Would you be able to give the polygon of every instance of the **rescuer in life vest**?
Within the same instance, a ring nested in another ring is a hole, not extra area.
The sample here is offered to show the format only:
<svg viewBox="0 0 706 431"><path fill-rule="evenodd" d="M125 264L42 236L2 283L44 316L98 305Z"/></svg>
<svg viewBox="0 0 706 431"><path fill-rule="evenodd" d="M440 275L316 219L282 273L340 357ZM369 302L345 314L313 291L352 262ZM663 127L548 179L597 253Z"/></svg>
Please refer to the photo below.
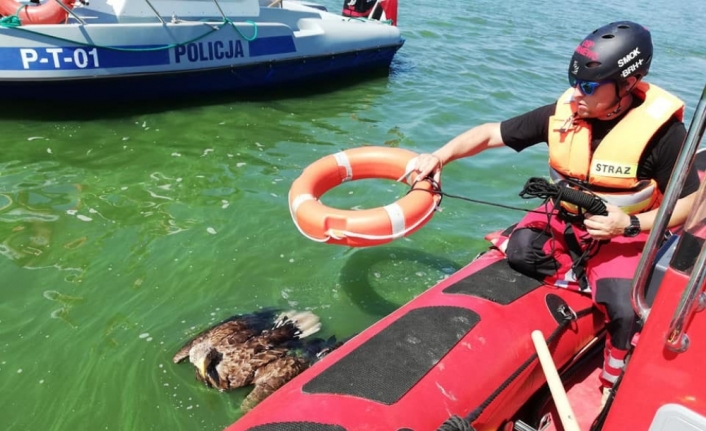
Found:
<svg viewBox="0 0 706 431"><path fill-rule="evenodd" d="M571 186L599 196L606 201L607 215L581 214L580 208L549 203L526 215L514 229L507 243L506 255L511 266L518 271L559 287L592 294L593 302L605 312L608 333L602 373L600 377L604 401L625 365L625 359L636 328L636 316L631 306L630 294L632 279L686 134L683 118L684 106L680 100L656 86L643 81L649 70L653 54L650 31L635 22L623 21L610 23L590 33L575 49L568 68L569 88L556 102L499 123L487 123L464 132L433 153L420 155L415 165L421 179L431 174L438 182L442 166L456 159L475 155L487 149L507 146L518 152L535 144L547 142L549 150L549 174L553 182ZM669 228L684 223L699 185L698 172L692 167L669 222Z"/></svg>
<svg viewBox="0 0 706 431"><path fill-rule="evenodd" d="M373 8L377 5L378 0L344 0L343 4L342 15L355 18L359 18L380 19L383 10L380 6L375 11L374 16L369 16Z"/></svg>

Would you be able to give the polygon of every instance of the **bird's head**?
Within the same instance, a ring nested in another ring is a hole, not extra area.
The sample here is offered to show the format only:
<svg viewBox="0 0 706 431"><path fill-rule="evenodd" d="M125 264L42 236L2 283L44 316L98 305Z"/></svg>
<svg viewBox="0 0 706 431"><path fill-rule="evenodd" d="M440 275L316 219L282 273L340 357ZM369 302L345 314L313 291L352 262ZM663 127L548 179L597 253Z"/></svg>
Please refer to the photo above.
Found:
<svg viewBox="0 0 706 431"><path fill-rule="evenodd" d="M198 380L204 382L207 386L218 387L219 379L216 367L222 358L222 354L209 344L205 343L193 347L189 353L190 362L196 367L196 376Z"/></svg>

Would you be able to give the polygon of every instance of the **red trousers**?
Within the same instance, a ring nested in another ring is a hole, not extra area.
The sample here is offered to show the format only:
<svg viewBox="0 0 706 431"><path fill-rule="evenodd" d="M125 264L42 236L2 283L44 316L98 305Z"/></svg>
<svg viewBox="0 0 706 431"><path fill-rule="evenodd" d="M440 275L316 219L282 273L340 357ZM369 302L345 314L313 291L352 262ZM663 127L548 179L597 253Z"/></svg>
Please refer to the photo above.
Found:
<svg viewBox="0 0 706 431"><path fill-rule="evenodd" d="M619 236L607 241L592 240L581 224L564 222L555 212L548 214L547 206L542 206L524 217L513 230L508 241L506 252L510 265L515 269L530 276L543 278L547 284L591 294L594 302L605 313L608 331L601 384L610 388L617 379L625 364L624 360L637 327L637 318L631 305L631 290L632 280L648 235L644 232L635 237L630 238ZM584 273L574 263L576 258L585 253L582 266Z"/></svg>

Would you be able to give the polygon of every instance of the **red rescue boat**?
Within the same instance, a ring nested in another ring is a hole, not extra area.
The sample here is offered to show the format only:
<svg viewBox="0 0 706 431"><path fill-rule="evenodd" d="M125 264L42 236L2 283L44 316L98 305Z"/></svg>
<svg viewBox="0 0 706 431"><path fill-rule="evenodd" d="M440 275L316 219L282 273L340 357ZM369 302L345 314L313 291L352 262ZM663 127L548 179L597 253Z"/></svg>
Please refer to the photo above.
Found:
<svg viewBox="0 0 706 431"><path fill-rule="evenodd" d="M605 408L600 408L601 398L596 373L602 362L603 317L593 306L589 296L549 286L511 270L501 251L503 234L489 236L495 246L474 261L352 339L273 394L231 426L226 431L348 431L513 430L530 431L567 429L587 431L650 430L691 431L706 430L706 381L701 377L706 351L706 296L703 289L706 277L706 194L703 183L683 231L664 243L664 227L684 181L677 175L665 196L665 210L659 213L635 281L633 295L637 314L645 323L627 366ZM551 391L561 408L558 413L547 388L547 372L540 366L530 333L541 330L559 375L570 392L567 405L561 391ZM685 172L691 160L706 167L706 152L695 153L706 125L705 91L696 113L676 172ZM566 405L574 411L566 415Z"/></svg>
<svg viewBox="0 0 706 431"><path fill-rule="evenodd" d="M512 271L500 251L492 250L349 341L271 396L227 430L231 431L256 429L339 430L434 430L453 413L467 415L478 408L476 423L487 429L496 429L509 419L507 412L516 411L544 384L543 375L535 360L535 352L529 338L532 329L538 329L551 338L556 360L562 364L570 363L601 332L603 319L593 307L590 297L547 286Z"/></svg>

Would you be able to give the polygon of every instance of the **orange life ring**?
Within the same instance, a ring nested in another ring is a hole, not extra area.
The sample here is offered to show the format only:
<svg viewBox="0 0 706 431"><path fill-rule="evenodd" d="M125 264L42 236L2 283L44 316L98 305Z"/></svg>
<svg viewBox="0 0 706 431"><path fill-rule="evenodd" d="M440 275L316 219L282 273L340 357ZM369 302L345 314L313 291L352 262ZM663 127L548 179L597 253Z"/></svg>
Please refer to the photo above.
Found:
<svg viewBox="0 0 706 431"><path fill-rule="evenodd" d="M358 247L382 244L413 233L431 219L441 199L440 195L435 193L430 181L420 181L415 184L416 172L410 172L411 164L418 154L404 149L371 146L351 149L327 156L309 165L293 183L289 193L289 208L294 222L302 234L315 241ZM414 187L410 192L392 204L377 208L362 210L341 210L326 206L319 199L325 193L343 182L370 178L401 180Z"/></svg>
<svg viewBox="0 0 706 431"><path fill-rule="evenodd" d="M41 24L58 24L66 22L69 13L61 7L56 0L47 0L43 3L39 5L27 5L23 6L14 0L0 0L0 16L12 16L16 14L19 18L22 25ZM60 0L63 4L69 8L73 8L74 4L74 0Z"/></svg>

